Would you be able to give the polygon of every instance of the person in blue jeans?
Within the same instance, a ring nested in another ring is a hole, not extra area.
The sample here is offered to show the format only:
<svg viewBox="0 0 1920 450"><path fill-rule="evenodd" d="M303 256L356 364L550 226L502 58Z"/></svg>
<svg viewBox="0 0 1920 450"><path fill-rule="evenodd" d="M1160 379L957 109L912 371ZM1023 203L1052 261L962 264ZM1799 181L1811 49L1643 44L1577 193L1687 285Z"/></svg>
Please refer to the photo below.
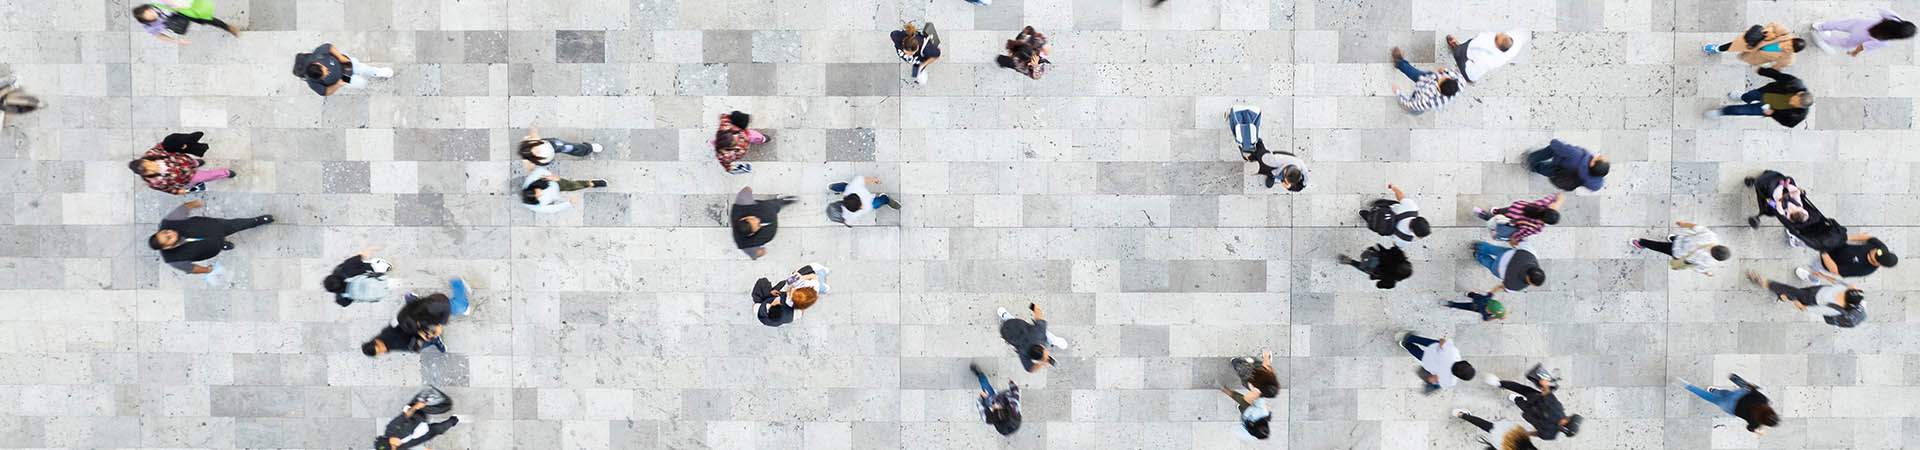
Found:
<svg viewBox="0 0 1920 450"><path fill-rule="evenodd" d="M828 212L829 219L837 223L848 224L855 219L869 214L883 205L898 210L901 204L884 193L876 194L869 190L868 183L880 184L881 180L870 177L858 176L846 182L830 184L829 188L832 192L843 195L840 201L829 205Z"/></svg>
<svg viewBox="0 0 1920 450"><path fill-rule="evenodd" d="M1400 94L1397 87L1393 88L1400 105L1411 114L1417 115L1442 107L1460 91L1459 75L1452 69L1442 67L1432 72L1421 71L1405 60L1399 48L1395 47L1390 52L1396 68L1416 84L1411 94Z"/></svg>
<svg viewBox="0 0 1920 450"><path fill-rule="evenodd" d="M979 407L986 422L995 426L997 432L1003 435L1010 435L1020 428L1021 423L1019 387L1009 378L1007 390L996 393L987 377L977 365L970 365L970 369L976 377L981 389Z"/></svg>
<svg viewBox="0 0 1920 450"><path fill-rule="evenodd" d="M469 290L461 277L449 280L451 295L435 293L422 298L411 294L406 295L406 303L398 313L396 319L399 328L403 331L411 333L423 332L430 337L425 344L434 347L444 353L446 351L441 334L444 325L449 322L452 316L464 316L470 311Z"/></svg>
<svg viewBox="0 0 1920 450"><path fill-rule="evenodd" d="M1543 284L1546 276L1528 242L1523 242L1513 247L1508 247L1484 241L1476 243L1475 252L1475 259L1484 267L1501 280L1501 284L1489 290L1488 295L1504 291L1522 291L1532 286L1539 286Z"/></svg>
<svg viewBox="0 0 1920 450"><path fill-rule="evenodd" d="M1759 392L1759 387L1748 382L1736 374L1729 374L1729 379L1739 388L1730 390L1711 387L1703 389L1693 385L1681 378L1675 381L1689 391L1715 405L1724 411L1746 421L1746 430L1762 436L1766 433L1760 428L1777 426L1779 422L1778 414L1770 405L1769 399Z"/></svg>

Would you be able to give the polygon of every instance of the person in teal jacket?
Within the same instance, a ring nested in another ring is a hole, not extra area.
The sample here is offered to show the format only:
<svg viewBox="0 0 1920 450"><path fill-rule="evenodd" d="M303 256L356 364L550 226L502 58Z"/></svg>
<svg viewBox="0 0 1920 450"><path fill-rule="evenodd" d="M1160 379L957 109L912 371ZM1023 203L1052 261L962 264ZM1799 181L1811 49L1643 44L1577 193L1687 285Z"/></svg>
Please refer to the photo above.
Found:
<svg viewBox="0 0 1920 450"><path fill-rule="evenodd" d="M153 0L132 9L133 16L142 26L144 30L161 40L189 46L191 41L167 36L167 32L184 35L189 22L214 26L222 29L234 36L238 36L238 29L213 16L215 5L214 0Z"/></svg>

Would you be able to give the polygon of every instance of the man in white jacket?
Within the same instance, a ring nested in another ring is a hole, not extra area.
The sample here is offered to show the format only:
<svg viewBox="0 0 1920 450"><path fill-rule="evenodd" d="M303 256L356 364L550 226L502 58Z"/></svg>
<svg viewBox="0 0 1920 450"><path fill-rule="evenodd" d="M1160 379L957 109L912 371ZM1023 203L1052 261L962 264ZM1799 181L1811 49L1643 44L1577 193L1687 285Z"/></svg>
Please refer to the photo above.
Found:
<svg viewBox="0 0 1920 450"><path fill-rule="evenodd" d="M828 214L830 220L850 226L853 221L868 215L876 208L883 206L899 209L901 204L885 194L874 194L867 188L867 183L880 184L881 180L869 177L857 176L847 182L829 185L831 192L844 195L841 199L829 205Z"/></svg>
<svg viewBox="0 0 1920 450"><path fill-rule="evenodd" d="M1460 42L1450 35L1446 36L1446 42L1463 75L1469 83L1477 83L1493 70L1507 64L1519 54L1529 39L1529 32L1521 29L1504 33L1484 32L1464 42Z"/></svg>

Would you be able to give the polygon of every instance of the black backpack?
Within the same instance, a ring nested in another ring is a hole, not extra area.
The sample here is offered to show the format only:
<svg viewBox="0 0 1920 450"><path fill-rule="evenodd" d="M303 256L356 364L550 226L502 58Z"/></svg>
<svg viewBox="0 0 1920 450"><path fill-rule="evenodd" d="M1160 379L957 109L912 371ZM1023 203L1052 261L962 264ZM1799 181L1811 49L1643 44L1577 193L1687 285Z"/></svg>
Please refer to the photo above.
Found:
<svg viewBox="0 0 1920 450"><path fill-rule="evenodd" d="M1842 309L1842 314L1835 316L1824 316L1823 319L1828 324L1844 328L1852 328L1863 322L1868 318L1863 306L1857 305L1850 306L1852 307Z"/></svg>

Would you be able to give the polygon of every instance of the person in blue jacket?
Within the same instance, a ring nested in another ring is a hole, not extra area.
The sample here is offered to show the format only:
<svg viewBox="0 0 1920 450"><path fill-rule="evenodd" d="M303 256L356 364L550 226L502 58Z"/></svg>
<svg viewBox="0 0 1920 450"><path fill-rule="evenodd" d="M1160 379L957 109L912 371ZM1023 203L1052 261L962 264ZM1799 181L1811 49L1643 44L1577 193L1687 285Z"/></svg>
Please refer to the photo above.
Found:
<svg viewBox="0 0 1920 450"><path fill-rule="evenodd" d="M1526 162L1530 170L1541 175L1548 177L1554 186L1564 191L1589 193L1600 190L1604 185L1604 177L1610 173L1610 163L1605 157L1594 154L1583 148L1570 145L1555 139L1545 148L1533 151L1527 155Z"/></svg>

